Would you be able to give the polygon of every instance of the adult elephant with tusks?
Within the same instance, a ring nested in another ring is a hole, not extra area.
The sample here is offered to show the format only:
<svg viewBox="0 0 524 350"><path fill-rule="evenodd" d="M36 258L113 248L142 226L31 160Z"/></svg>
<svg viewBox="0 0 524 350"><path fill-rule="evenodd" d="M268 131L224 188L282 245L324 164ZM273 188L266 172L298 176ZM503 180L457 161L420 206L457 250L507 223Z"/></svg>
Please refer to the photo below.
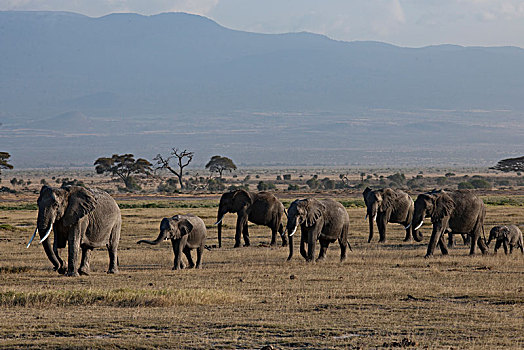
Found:
<svg viewBox="0 0 524 350"><path fill-rule="evenodd" d="M68 253L67 276L77 276L81 274L88 275L90 271L90 257L93 249L99 247L106 246L110 257L108 273L116 273L118 269L118 263L117 251L119 242L121 226L121 216L119 207L111 196L104 191L76 186L69 186L61 188L54 188L44 185L41 189L37 203L39 209L36 229L27 246L28 248L38 232L48 258L54 266L55 270L62 274L66 272L65 264L58 254L58 248L64 248L68 244ZM79 269L77 269L79 249L83 250ZM52 229L54 233L54 240L52 248L49 237Z"/></svg>
<svg viewBox="0 0 524 350"><path fill-rule="evenodd" d="M278 231L282 239L282 246L287 246L287 240L283 232L282 217L284 213L284 206L273 194L266 192L253 193L242 189L224 193L221 197L217 215L218 235L219 247L221 247L222 225L222 221L226 213L236 213L237 217L235 239L235 248L240 246L242 233L246 247L250 245L248 227L248 221L258 225L268 226L272 231L271 246L276 245L276 235Z"/></svg>
<svg viewBox="0 0 524 350"><path fill-rule="evenodd" d="M291 205L288 211L288 219L286 229L289 240L289 255L287 260L291 259L293 255L293 236L300 225L301 233L300 252L307 262L314 262L314 256L316 241L319 240L321 248L317 261L325 258L326 252L329 244L338 240L340 246L341 252L340 260L343 261L346 257L347 246L351 249L348 241L349 223L349 216L345 208L340 203L330 199L321 200L313 199L297 199ZM308 247L307 253L305 247L306 243Z"/></svg>
<svg viewBox="0 0 524 350"><path fill-rule="evenodd" d="M368 244L373 239L373 222L376 221L379 232L379 242L386 242L386 227L389 222L402 224L406 232L404 241L411 241L413 237L419 243L422 239L422 235L411 227L414 209L414 203L411 197L406 193L401 190L388 188L373 190L368 187L363 191L363 195L367 210L366 217L369 221L369 233Z"/></svg>
<svg viewBox="0 0 524 350"><path fill-rule="evenodd" d="M418 230L423 224L424 217L430 217L433 225L432 234L427 249L426 258L432 256L438 243L443 255L449 254L443 238L445 232L451 232L455 234L471 235L470 255L475 254L475 246L478 245L484 255L487 251L487 247L481 235L484 231L483 225L485 216L485 206L482 200L477 197L474 193L466 190L449 191L439 190L435 190L418 196L415 202L415 207L412 225L415 225L415 230Z"/></svg>

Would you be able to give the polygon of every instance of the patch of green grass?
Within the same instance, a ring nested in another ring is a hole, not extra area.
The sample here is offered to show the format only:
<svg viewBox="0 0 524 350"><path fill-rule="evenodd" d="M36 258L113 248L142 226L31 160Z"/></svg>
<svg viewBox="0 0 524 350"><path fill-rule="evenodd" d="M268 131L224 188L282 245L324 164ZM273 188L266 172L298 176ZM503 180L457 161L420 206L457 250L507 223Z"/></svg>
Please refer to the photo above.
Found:
<svg viewBox="0 0 524 350"><path fill-rule="evenodd" d="M4 307L49 307L50 305L59 306L83 306L90 305L120 307L166 307L178 305L214 305L238 302L239 296L221 290L201 289L163 289L155 290L133 289L122 288L124 289L104 290L96 290L90 289L86 290L56 291L23 292L9 291L0 292L0 305Z"/></svg>
<svg viewBox="0 0 524 350"><path fill-rule="evenodd" d="M496 196L492 197L484 197L483 200L486 205L495 206L524 206L524 197L517 196L507 197L503 197Z"/></svg>
<svg viewBox="0 0 524 350"><path fill-rule="evenodd" d="M0 230L12 231L16 231L17 229L16 227L9 224L0 224Z"/></svg>
<svg viewBox="0 0 524 350"><path fill-rule="evenodd" d="M120 209L153 208L213 208L218 207L218 203L210 201L188 201L166 202L144 202L124 203L122 202L118 203Z"/></svg>
<svg viewBox="0 0 524 350"><path fill-rule="evenodd" d="M37 210L38 208L37 204L35 203L22 203L24 204L12 205L6 205L0 206L0 210L10 211L17 210Z"/></svg>

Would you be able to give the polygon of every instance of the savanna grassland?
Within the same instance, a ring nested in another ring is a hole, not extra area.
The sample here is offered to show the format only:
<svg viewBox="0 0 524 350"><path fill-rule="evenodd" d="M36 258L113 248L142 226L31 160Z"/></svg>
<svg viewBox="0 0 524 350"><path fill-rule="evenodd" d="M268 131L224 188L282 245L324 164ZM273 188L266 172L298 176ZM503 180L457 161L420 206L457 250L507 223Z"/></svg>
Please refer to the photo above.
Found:
<svg viewBox="0 0 524 350"><path fill-rule="evenodd" d="M0 218L0 348L193 348L200 349L223 348L259 349L268 345L278 349L375 348L407 347L420 348L524 348L524 258L518 250L506 257L501 249L497 256L493 255L493 242L488 256L468 256L468 249L459 242L445 258L437 251L433 259L423 259L431 227L423 225L424 240L420 243L403 243L404 231L400 225L389 224L387 244L367 243L368 230L364 210L356 196L338 198L346 204L351 219L350 240L353 249L345 262L339 263L339 244L331 244L325 262L308 265L297 252L291 262L286 262L288 248L267 246L271 232L266 227L250 226L252 247L233 249L235 214L228 214L224 220L223 248L217 249L216 210L217 198L141 202L134 200L121 201L123 224L119 251L120 271L119 275L107 275L108 255L104 249L99 249L92 255L92 275L75 278L63 277L54 272L41 247L35 242L28 250L25 246L35 227L37 211L32 207L36 199L3 205ZM135 244L141 238L156 238L161 218L179 213L191 213L202 217L208 227L208 249L204 253L202 270L172 271L173 255L170 241L152 247ZM521 197L515 196L517 200L506 202L491 198L493 205L487 206L486 234L494 224L507 223L524 224L524 211ZM68 257L65 248L60 256Z"/></svg>

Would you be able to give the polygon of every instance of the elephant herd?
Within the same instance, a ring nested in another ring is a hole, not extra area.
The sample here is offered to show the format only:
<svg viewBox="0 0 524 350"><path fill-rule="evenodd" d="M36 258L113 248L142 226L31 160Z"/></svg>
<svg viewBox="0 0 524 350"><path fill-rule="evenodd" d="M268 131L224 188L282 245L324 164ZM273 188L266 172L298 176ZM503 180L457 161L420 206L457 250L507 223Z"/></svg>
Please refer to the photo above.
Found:
<svg viewBox="0 0 524 350"><path fill-rule="evenodd" d="M522 233L516 225L496 226L492 229L487 244L482 234L486 211L484 203L472 192L465 190L452 191L436 190L420 194L414 202L409 195L402 191L389 188L374 190L366 188L363 193L369 224L369 243L373 238L373 224L376 220L379 233L379 242L386 242L386 223L399 223L406 229L405 241L422 241L422 234L418 231L426 218L431 218L433 229L427 248L426 257L432 256L437 245L443 254L449 254L443 235L448 234L448 246L453 245L453 234L461 234L465 243L470 241L470 254L474 254L477 244L483 254L487 253L487 247L492 240L496 240L495 253L502 245L506 254L509 246L511 252L517 246L524 255L524 247ZM46 254L57 272L69 276L88 275L90 271L89 261L93 249L106 246L109 254L109 273L118 273L118 258L117 253L122 221L119 207L111 196L104 191L76 186L54 188L43 185L38 200L38 212L37 227L27 246L28 248L38 232ZM314 260L316 241L321 245L317 261L325 258L329 244L338 241L340 248L340 260L343 261L350 246L348 239L349 229L349 216L347 210L338 202L331 199L298 199L292 202L287 212L281 202L270 192L251 193L242 189L223 194L220 200L217 217L219 247L221 247L222 221L226 213L237 213L234 247L239 247L243 236L245 246L250 246L248 222L269 227L272 232L271 245L276 245L276 232L280 234L283 246L289 246L289 261L293 255L293 237L300 226L300 254L308 263ZM174 255L174 269L183 269L182 252L186 257L189 268L201 268L206 233L206 226L202 219L193 215L177 215L161 220L159 236L154 240L141 240L136 243L156 244L171 239ZM58 248L64 248L68 244L68 261L67 266L58 254ZM191 252L195 248L197 252L196 264L192 259ZM52 229L54 233L53 246L48 238ZM285 231L282 220L284 215L288 216ZM81 249L82 255L78 269L78 256Z"/></svg>

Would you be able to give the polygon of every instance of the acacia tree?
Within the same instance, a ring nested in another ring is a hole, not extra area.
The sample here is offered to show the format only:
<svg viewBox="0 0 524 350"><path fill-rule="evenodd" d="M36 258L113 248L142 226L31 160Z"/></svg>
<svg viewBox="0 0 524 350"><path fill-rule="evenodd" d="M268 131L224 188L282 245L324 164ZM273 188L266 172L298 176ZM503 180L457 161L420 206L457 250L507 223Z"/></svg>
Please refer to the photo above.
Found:
<svg viewBox="0 0 524 350"><path fill-rule="evenodd" d="M232 170L236 170L237 168L233 161L229 158L216 155L211 158L209 162L205 165L206 170L207 168L211 173L216 172L218 173L220 178L222 178L223 171L227 171L231 172Z"/></svg>
<svg viewBox="0 0 524 350"><path fill-rule="evenodd" d="M494 167L490 167L490 169L493 169L505 172L523 172L524 170L524 156L521 157L504 159L498 162Z"/></svg>
<svg viewBox="0 0 524 350"><path fill-rule="evenodd" d="M192 160L195 152L190 152L186 150L180 151L176 148L172 148L172 150L169 156L164 158L160 153L153 159L157 161L157 169L167 169L172 173L177 176L179 183L181 188L184 188L183 181L183 170ZM171 159L175 159L178 169L178 170L174 169L170 164Z"/></svg>
<svg viewBox="0 0 524 350"><path fill-rule="evenodd" d="M152 171L152 165L148 160L141 158L135 160L133 154L125 154L121 155L115 154L110 158L102 157L97 159L94 164L97 174L109 174L112 176L120 178L128 189L134 189L135 185L134 177L141 174L150 175Z"/></svg>
<svg viewBox="0 0 524 350"><path fill-rule="evenodd" d="M8 163L9 157L10 159L10 154L7 152L0 152L0 175L2 169L13 169L13 167L12 165Z"/></svg>

